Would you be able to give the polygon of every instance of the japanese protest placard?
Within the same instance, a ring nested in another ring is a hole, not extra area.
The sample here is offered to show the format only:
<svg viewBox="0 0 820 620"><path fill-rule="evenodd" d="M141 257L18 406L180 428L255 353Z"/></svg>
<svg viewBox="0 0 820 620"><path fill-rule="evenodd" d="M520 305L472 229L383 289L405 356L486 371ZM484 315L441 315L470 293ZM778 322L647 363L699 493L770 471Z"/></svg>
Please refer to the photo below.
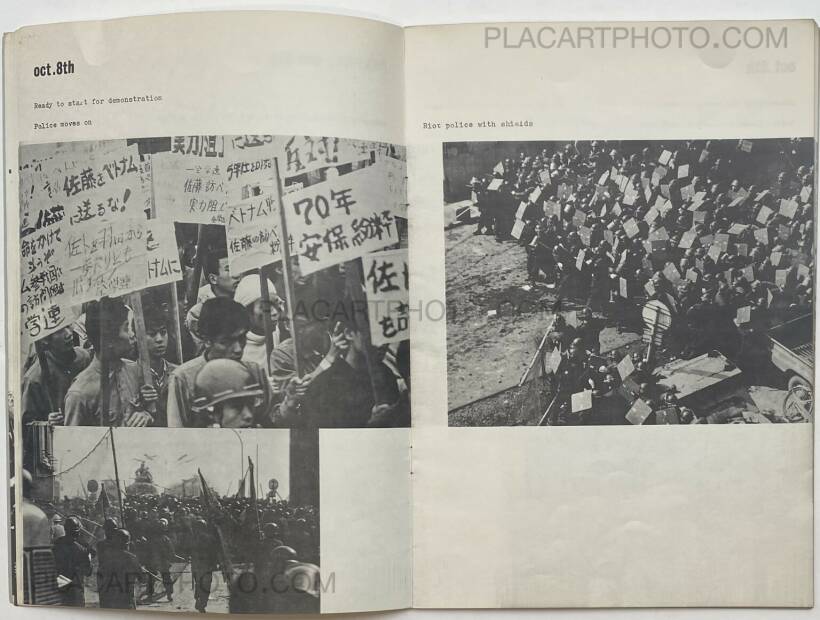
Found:
<svg viewBox="0 0 820 620"><path fill-rule="evenodd" d="M76 153L68 148L26 177L27 184L21 188L21 212L27 223L21 231L20 252L22 260L21 303L21 322L24 342L53 333L75 317L73 306L106 295L116 295L181 279L181 272L173 229L168 220L147 220L147 209L151 204L149 167L141 160L136 146L109 148L90 148L79 142Z"/></svg>
<svg viewBox="0 0 820 620"><path fill-rule="evenodd" d="M279 206L273 194L269 193L242 201L230 207L227 213L226 232L230 273L238 275L246 271L276 262L282 259Z"/></svg>
<svg viewBox="0 0 820 620"><path fill-rule="evenodd" d="M101 216L106 212L117 212L123 208L142 213L150 196L145 197L144 171L136 146L97 152L97 156L83 158L67 153L60 158L53 158L43 163L43 169L29 172L21 171L20 193L20 236L24 237L66 217L75 222ZM88 197L98 191L108 194L98 200Z"/></svg>
<svg viewBox="0 0 820 620"><path fill-rule="evenodd" d="M21 253L28 266L24 271L22 283L21 318L24 338L37 339L58 330L74 317L72 306L104 296L115 296L179 280L182 275L173 229L168 221L146 219L143 213L104 221L91 220L73 224L69 222L56 225L23 240Z"/></svg>
<svg viewBox="0 0 820 620"><path fill-rule="evenodd" d="M386 188L386 206L393 210L394 214L400 217L407 218L407 175L406 162L392 157L384 157L376 162L375 166L384 168L384 173L387 179ZM531 195L530 200L534 202ZM535 190L531 193L535 194Z"/></svg>
<svg viewBox="0 0 820 620"><path fill-rule="evenodd" d="M158 214L175 222L181 222L207 224L224 223L228 198L224 159L208 158L163 153L152 156L152 171L154 178L154 198Z"/></svg>
<svg viewBox="0 0 820 620"><path fill-rule="evenodd" d="M257 148L242 150L234 149L226 156L224 173L229 206L256 196L276 193L276 181L274 177L273 156L273 148L266 145Z"/></svg>
<svg viewBox="0 0 820 620"><path fill-rule="evenodd" d="M284 195L284 208L289 233L294 243L294 255L299 256L301 272L306 275L335 264L359 257L397 242L398 236L394 213L387 198L387 181L383 167L372 165Z"/></svg>
<svg viewBox="0 0 820 620"><path fill-rule="evenodd" d="M365 290L367 298L371 343L375 346L402 341L409 338L409 269L407 248L378 252L362 257Z"/></svg>
<svg viewBox="0 0 820 620"><path fill-rule="evenodd" d="M278 159L280 173L284 179L330 166L339 166L356 161L369 160L373 152L377 158L389 153L390 145L384 143L354 140L331 137L303 136L277 136L274 140L275 155Z"/></svg>
<svg viewBox="0 0 820 620"><path fill-rule="evenodd" d="M230 149L231 142L229 137L221 135L191 135L187 136L172 136L170 153L181 155L190 155L198 157L215 158L221 158L225 156L226 148Z"/></svg>

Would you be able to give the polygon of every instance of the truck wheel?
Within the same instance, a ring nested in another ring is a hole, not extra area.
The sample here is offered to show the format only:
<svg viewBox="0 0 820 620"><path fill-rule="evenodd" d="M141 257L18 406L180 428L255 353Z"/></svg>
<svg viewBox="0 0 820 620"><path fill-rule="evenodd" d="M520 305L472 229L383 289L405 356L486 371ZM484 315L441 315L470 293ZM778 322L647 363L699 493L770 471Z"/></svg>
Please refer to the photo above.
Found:
<svg viewBox="0 0 820 620"><path fill-rule="evenodd" d="M788 389L791 390L795 387L800 386L811 391L812 387L811 383L801 377L797 375L794 375L789 378L788 385Z"/></svg>
<svg viewBox="0 0 820 620"><path fill-rule="evenodd" d="M784 417L791 422L813 422L813 393L811 387L798 377L792 377L789 383L790 388L784 399L782 408Z"/></svg>

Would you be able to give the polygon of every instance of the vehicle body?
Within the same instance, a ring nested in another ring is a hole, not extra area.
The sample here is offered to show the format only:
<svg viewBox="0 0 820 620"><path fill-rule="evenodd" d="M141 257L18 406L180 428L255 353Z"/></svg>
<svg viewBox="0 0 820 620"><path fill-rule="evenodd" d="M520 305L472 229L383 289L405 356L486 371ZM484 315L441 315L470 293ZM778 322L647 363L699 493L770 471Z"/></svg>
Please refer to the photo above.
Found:
<svg viewBox="0 0 820 620"><path fill-rule="evenodd" d="M784 373L790 390L798 384L811 389L813 385L814 369L813 324L813 315L809 313L781 324L771 329L767 333L770 343L770 350L771 360L774 366Z"/></svg>

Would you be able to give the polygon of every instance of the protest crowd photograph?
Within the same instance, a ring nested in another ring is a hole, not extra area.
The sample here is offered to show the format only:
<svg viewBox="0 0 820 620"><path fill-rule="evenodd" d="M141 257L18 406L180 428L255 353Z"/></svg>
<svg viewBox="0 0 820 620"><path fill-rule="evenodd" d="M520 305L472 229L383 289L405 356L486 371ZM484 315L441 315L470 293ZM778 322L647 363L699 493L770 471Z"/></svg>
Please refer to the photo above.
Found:
<svg viewBox="0 0 820 620"><path fill-rule="evenodd" d="M390 144L324 137L244 135L240 136L184 136L26 145L20 147L20 215L22 431L27 436L34 425L77 426L224 428L332 428L409 427L410 416L406 172L404 148Z"/></svg>
<svg viewBox="0 0 820 620"><path fill-rule="evenodd" d="M813 138L739 139L710 140L452 142L443 144L449 424L453 426L792 423L813 422L813 340L815 143Z"/></svg>
<svg viewBox="0 0 820 620"><path fill-rule="evenodd" d="M228 613L251 612L318 613L322 587L319 569L318 452L314 449L316 430L246 430L214 434L210 431L124 428L88 429L49 426L37 437L38 460L22 477L23 561L24 602L42 605ZM214 452L225 458L213 459Z"/></svg>

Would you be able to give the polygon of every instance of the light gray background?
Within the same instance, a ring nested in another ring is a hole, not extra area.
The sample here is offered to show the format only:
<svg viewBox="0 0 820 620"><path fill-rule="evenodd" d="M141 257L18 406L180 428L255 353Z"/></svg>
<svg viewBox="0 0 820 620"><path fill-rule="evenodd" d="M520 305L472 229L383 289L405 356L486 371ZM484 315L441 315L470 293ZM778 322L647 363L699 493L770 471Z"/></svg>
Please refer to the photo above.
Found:
<svg viewBox="0 0 820 620"><path fill-rule="evenodd" d="M0 0L0 26L5 33L32 24L124 17L134 15L205 10L276 9L330 12L382 20L403 26L443 23L501 21L581 21L737 19L771 19L810 18L820 22L820 0L737 0L722 3L715 0L679 0L670 2L639 0L618 2L599 0L424 0L309 0L288 3L256 1L234 3L215 0ZM379 614L374 617L415 618L424 620L465 619L475 615L483 620L516 619L543 617L586 620L593 618L644 619L689 618L802 619L820 617L819 610L648 610L570 610L432 611L417 610ZM8 604L8 576L6 504L7 496L4 491L0 496L0 613L12 620L94 618L134 618L133 614L102 611L85 612L69 609L39 610L16 608ZM5 343L0 342L0 365L5 361ZM0 382L5 393L4 369ZM3 310L0 306L0 320L4 321ZM5 460L5 441L1 446ZM0 247L5 236L0 233ZM5 277L0 269L0 281Z"/></svg>

